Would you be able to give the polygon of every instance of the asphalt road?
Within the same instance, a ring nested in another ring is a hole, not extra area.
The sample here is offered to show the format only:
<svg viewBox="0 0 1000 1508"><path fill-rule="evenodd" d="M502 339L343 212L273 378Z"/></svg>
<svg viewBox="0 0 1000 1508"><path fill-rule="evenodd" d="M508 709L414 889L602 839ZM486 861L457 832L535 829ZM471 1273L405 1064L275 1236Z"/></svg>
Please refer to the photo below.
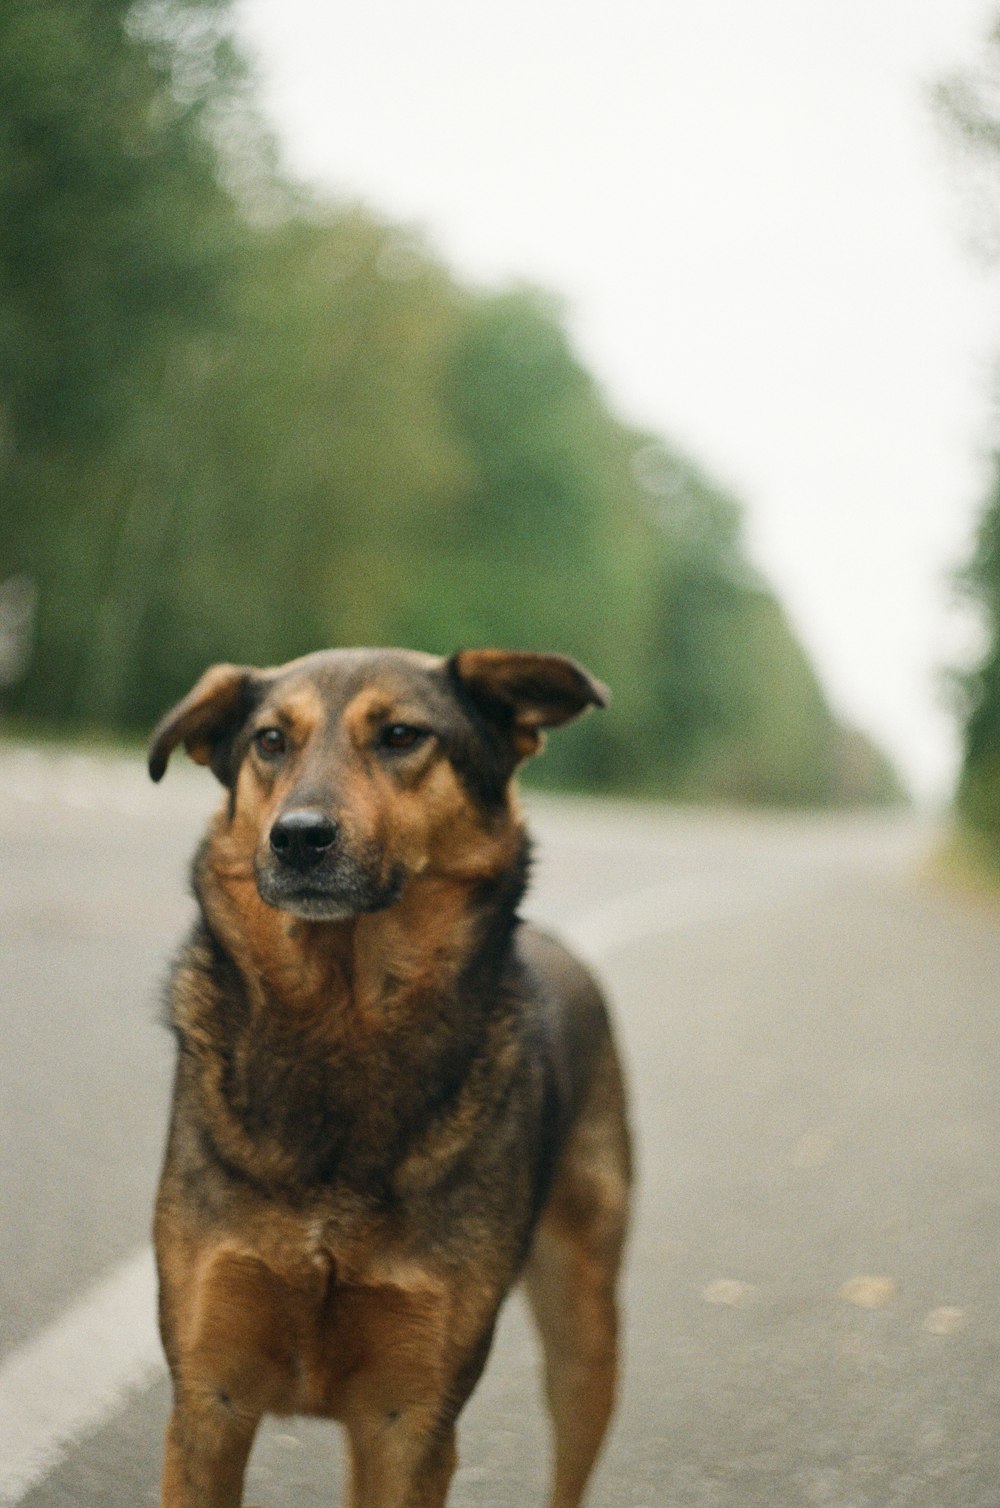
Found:
<svg viewBox="0 0 1000 1508"><path fill-rule="evenodd" d="M621 1409L590 1499L595 1508L997 1508L1000 1503L1000 1110L997 1023L1000 915L957 901L922 878L921 857L933 836L910 819L738 817L581 802L532 804L540 854L530 907L595 958L612 992L629 1072L641 1176L625 1289L627 1359ZM37 1508L141 1508L155 1502L167 1389L155 1352L144 1250L164 1125L172 1043L158 1022L160 981L191 912L185 889L186 860L215 794L210 776L178 765L157 790L145 783L139 762L0 748L2 1199L0 1222L0 1504ZM517 1299L510 1304L486 1377L464 1417L453 1508L520 1508L543 1503L547 1448L532 1341ZM337 1501L341 1456L333 1426L284 1420L264 1430L251 1464L247 1500L271 1508L324 1508Z"/></svg>

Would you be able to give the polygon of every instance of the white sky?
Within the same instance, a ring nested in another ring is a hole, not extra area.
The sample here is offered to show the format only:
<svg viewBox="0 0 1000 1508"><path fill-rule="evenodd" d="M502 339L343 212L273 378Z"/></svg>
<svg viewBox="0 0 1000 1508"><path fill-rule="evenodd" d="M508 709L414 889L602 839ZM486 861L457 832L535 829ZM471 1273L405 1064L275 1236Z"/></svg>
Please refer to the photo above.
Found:
<svg viewBox="0 0 1000 1508"><path fill-rule="evenodd" d="M565 295L574 343L621 415L671 438L744 501L750 552L783 600L838 712L878 737L922 796L945 795L955 770L958 741L938 685L940 671L969 650L976 625L953 604L948 573L966 557L985 484L992 374L1000 343L996 288L974 262L965 239L971 220L960 177L929 103L934 82L976 56L998 0L509 0L486 6L471 0L239 0L240 27L259 63L264 101L294 171L399 220L420 225L461 278L497 284L523 278Z"/></svg>

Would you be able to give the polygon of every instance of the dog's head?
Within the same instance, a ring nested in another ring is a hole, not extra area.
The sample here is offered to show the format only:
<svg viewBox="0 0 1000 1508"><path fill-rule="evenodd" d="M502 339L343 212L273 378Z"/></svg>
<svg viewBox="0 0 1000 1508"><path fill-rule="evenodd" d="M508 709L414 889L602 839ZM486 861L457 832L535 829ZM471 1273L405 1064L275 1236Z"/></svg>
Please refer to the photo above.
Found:
<svg viewBox="0 0 1000 1508"><path fill-rule="evenodd" d="M230 792L226 843L230 862L251 868L260 897L270 905L310 920L337 920L390 907L410 879L425 872L475 877L488 845L510 826L509 782L520 761L539 750L544 730L572 720L590 705L605 706L608 691L577 663L563 656L493 650L464 650L447 659L398 650L335 650L319 652L276 669L213 666L154 730L149 759L151 777L160 780L173 749L182 742L193 759L210 767Z"/></svg>

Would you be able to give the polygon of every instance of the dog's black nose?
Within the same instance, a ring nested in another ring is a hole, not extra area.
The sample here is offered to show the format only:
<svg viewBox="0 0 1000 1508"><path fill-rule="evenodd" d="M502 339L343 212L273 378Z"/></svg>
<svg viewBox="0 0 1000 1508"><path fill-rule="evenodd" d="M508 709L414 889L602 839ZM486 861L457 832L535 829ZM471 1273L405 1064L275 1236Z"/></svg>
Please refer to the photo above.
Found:
<svg viewBox="0 0 1000 1508"><path fill-rule="evenodd" d="M272 850L281 863L297 871L304 872L318 865L336 841L339 826L318 809L302 808L287 811L272 825L269 842Z"/></svg>

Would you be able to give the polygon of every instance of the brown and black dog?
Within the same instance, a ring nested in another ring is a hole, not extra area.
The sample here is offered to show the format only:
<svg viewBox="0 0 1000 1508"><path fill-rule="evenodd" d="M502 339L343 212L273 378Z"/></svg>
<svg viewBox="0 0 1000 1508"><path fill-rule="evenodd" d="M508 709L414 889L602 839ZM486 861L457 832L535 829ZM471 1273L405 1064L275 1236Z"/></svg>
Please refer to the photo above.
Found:
<svg viewBox="0 0 1000 1508"><path fill-rule="evenodd" d="M569 658L521 652L465 651L445 659L400 650L329 650L269 670L216 665L155 729L148 766L158 781L176 744L219 776L228 793L194 862L194 886L201 914L172 979L172 1022L179 1046L172 1119L155 1220L162 1337L174 1384L162 1490L162 1508L239 1508L247 1457L262 1414L313 1414L343 1422L350 1442L351 1508L440 1508L456 1464L454 1423L483 1369L502 1299L522 1276L541 1335L556 1445L552 1508L578 1505L612 1411L616 1369L616 1280L626 1224L630 1156L621 1078L603 1003L591 978L557 943L517 920L529 853L511 779L548 729L606 701L605 689Z"/></svg>

